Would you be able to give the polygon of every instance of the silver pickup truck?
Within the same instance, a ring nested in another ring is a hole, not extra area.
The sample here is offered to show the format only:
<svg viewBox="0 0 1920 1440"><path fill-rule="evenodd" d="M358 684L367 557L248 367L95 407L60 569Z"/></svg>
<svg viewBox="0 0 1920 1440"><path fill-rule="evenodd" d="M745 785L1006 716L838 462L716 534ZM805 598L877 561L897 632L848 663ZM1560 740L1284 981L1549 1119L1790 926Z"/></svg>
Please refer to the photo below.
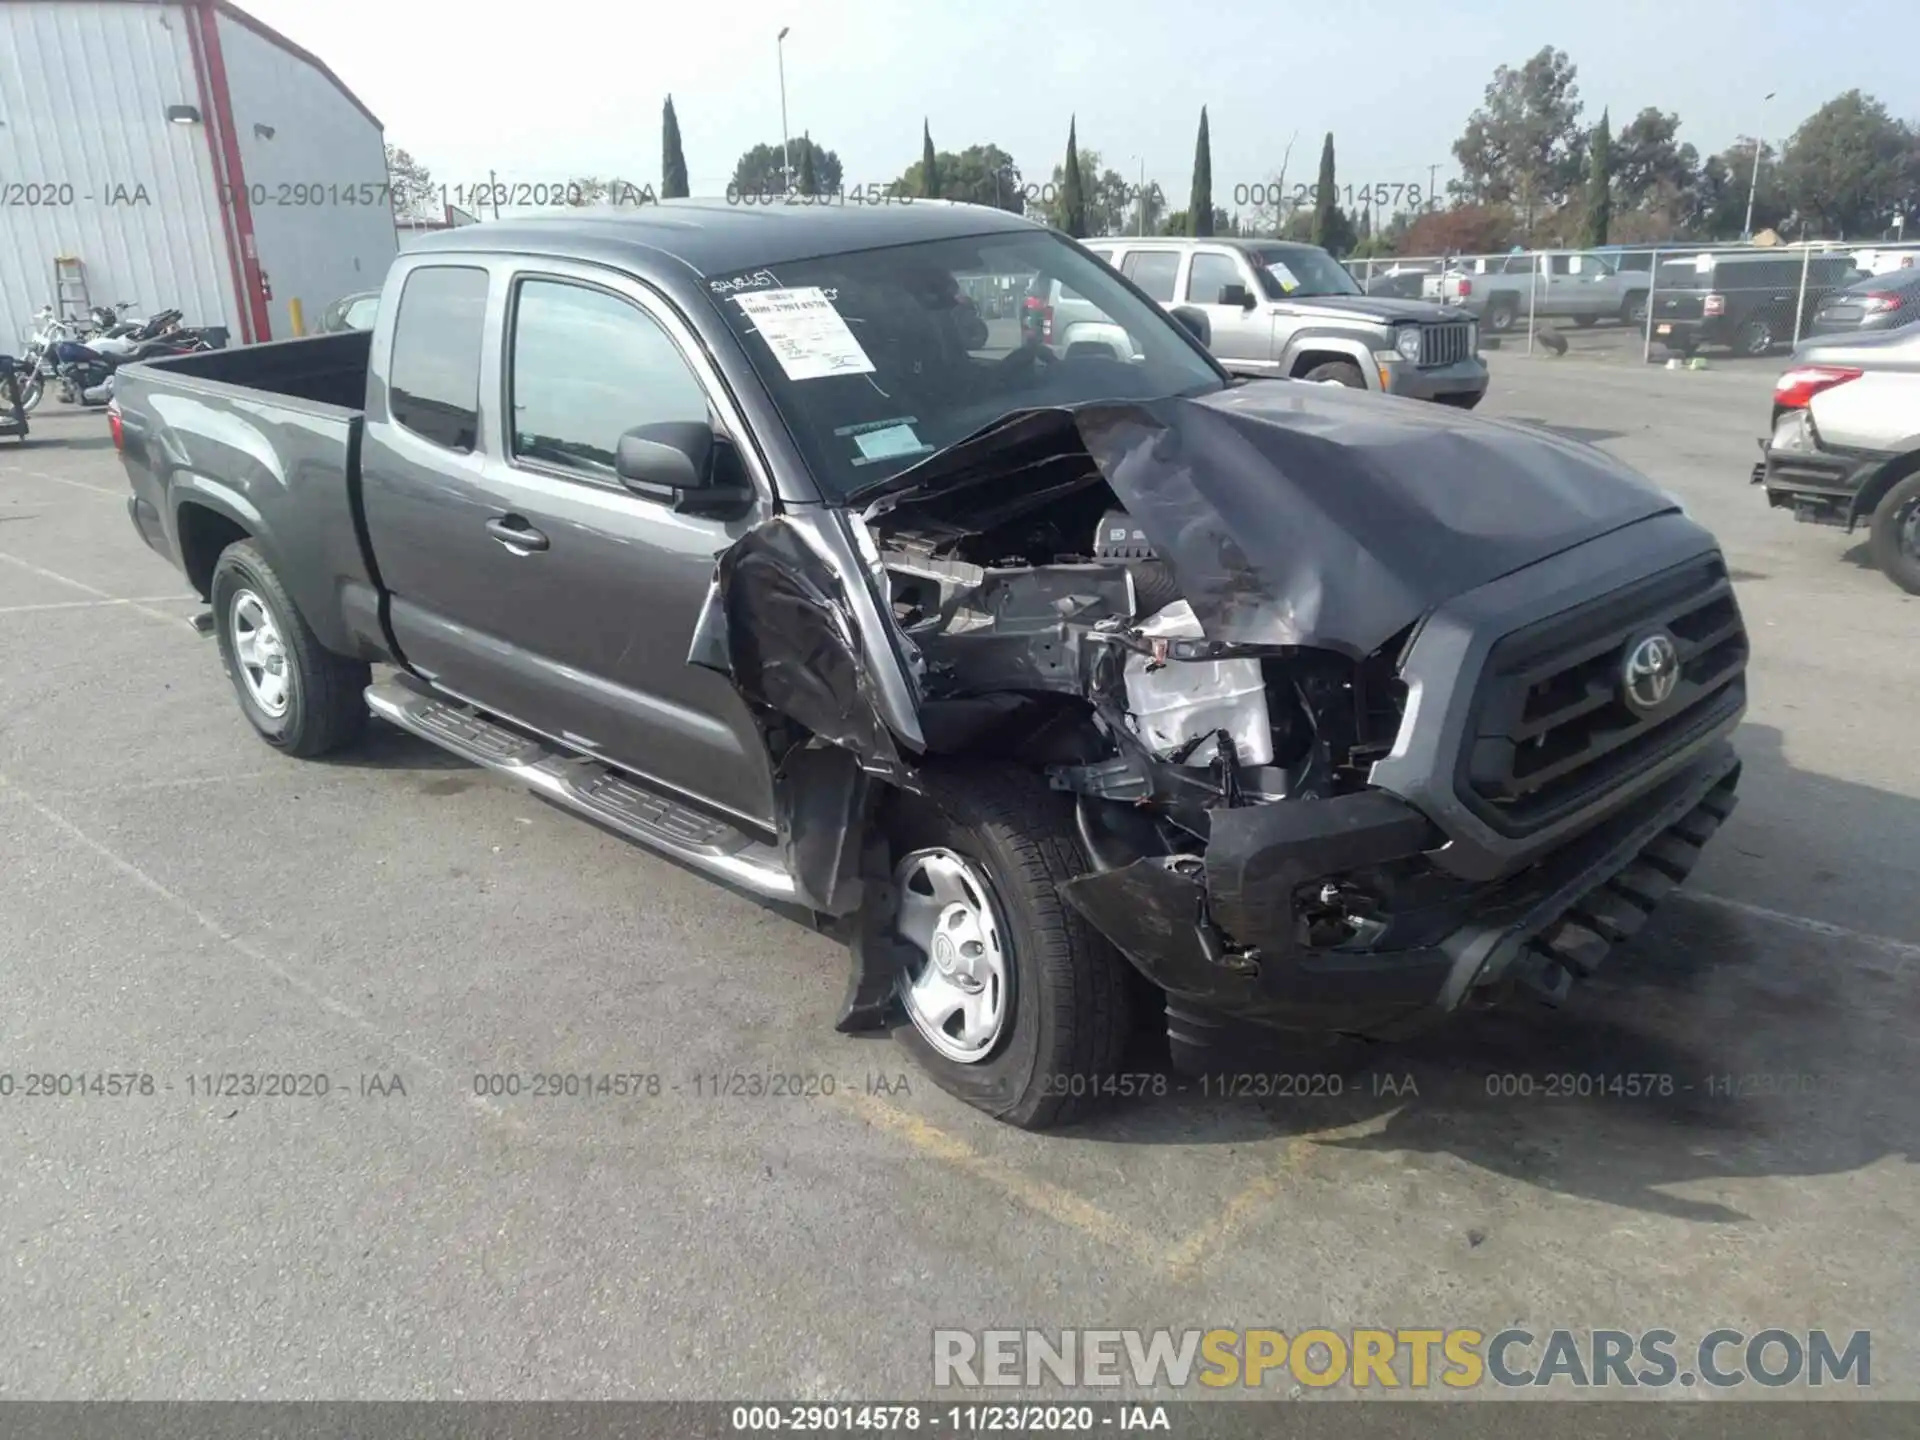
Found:
<svg viewBox="0 0 1920 1440"><path fill-rule="evenodd" d="M1472 258L1458 261L1444 273L1427 281L1427 297L1479 318L1489 333L1502 334L1525 322L1527 315L1571 320L1584 329L1607 317L1632 325L1645 324L1651 277L1647 272L1619 270L1610 260L1591 252L1544 252Z"/></svg>

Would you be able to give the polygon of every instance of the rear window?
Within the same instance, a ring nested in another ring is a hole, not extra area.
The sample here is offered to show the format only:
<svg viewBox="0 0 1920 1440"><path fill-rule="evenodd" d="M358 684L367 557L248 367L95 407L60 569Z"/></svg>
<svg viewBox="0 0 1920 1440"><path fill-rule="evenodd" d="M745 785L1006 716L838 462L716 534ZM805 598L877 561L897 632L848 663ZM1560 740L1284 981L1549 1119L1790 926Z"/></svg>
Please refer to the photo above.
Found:
<svg viewBox="0 0 1920 1440"><path fill-rule="evenodd" d="M388 381L388 410L394 422L436 444L461 453L473 451L477 441L479 371L489 278L485 269L463 266L423 266L410 273L401 294Z"/></svg>

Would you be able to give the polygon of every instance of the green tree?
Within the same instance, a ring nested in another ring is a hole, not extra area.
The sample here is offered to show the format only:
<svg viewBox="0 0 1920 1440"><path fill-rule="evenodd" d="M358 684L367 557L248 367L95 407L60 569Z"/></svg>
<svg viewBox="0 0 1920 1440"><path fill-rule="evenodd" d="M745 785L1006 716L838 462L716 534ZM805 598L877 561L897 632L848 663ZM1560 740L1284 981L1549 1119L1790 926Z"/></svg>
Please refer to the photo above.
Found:
<svg viewBox="0 0 1920 1440"><path fill-rule="evenodd" d="M1646 106L1611 141L1612 194L1623 209L1671 205L1697 185L1700 160L1694 146L1677 141L1678 115Z"/></svg>
<svg viewBox="0 0 1920 1440"><path fill-rule="evenodd" d="M1609 113L1604 109L1589 146L1589 172L1584 206L1582 247L1589 248L1607 245L1611 213L1611 134Z"/></svg>
<svg viewBox="0 0 1920 1440"><path fill-rule="evenodd" d="M1881 102L1854 88L1826 103L1803 123L1787 143L1778 171L1783 196L1797 213L1834 237L1875 237L1887 226L1890 216L1910 197L1915 183L1915 134L1910 127L1893 118Z"/></svg>
<svg viewBox="0 0 1920 1440"><path fill-rule="evenodd" d="M690 193L687 165L683 150L680 131L672 99L669 94L664 104L662 126L663 161L661 199L686 198Z"/></svg>
<svg viewBox="0 0 1920 1440"><path fill-rule="evenodd" d="M1060 227L1067 235L1080 239L1087 234L1083 182L1077 140L1077 117L1071 118L1067 150L1063 163L1062 177L1059 191Z"/></svg>
<svg viewBox="0 0 1920 1440"><path fill-rule="evenodd" d="M974 145L959 153L939 151L934 160L943 198L1002 209L1019 215L1025 210L1022 176L1011 156L997 145ZM925 163L924 155L887 187L891 195L916 198L929 194L924 181Z"/></svg>
<svg viewBox="0 0 1920 1440"><path fill-rule="evenodd" d="M1584 144L1578 121L1581 108L1576 82L1577 70L1565 53L1545 46L1517 70L1502 64L1485 90L1483 106L1472 114L1452 150L1464 174L1456 188L1465 198L1480 204L1518 203L1531 229L1533 211L1562 204L1580 183Z"/></svg>
<svg viewBox="0 0 1920 1440"><path fill-rule="evenodd" d="M1334 248L1334 217L1337 212L1335 149L1332 132L1326 132L1320 160L1312 234L1314 243L1333 252Z"/></svg>
<svg viewBox="0 0 1920 1440"><path fill-rule="evenodd" d="M814 157L814 150L807 135L803 133L797 181L797 187L800 194L810 196L819 194L817 173Z"/></svg>
<svg viewBox="0 0 1920 1440"><path fill-rule="evenodd" d="M1202 105L1197 136L1188 214L1193 236L1206 236L1214 234L1214 208L1212 200L1209 126L1206 107Z"/></svg>
<svg viewBox="0 0 1920 1440"><path fill-rule="evenodd" d="M940 198L942 194L942 174L931 137L929 123L923 119L923 155L921 163L921 184L920 195L925 198Z"/></svg>
<svg viewBox="0 0 1920 1440"><path fill-rule="evenodd" d="M1743 140L1705 161L1694 192L1689 227L1704 237L1719 240L1738 238L1742 235L1755 162L1755 146L1751 140ZM1759 146L1759 184L1753 196L1752 221L1755 232L1784 224L1791 210L1780 184L1780 171L1773 148L1763 143Z"/></svg>
<svg viewBox="0 0 1920 1440"><path fill-rule="evenodd" d="M730 187L736 194L783 194L787 186L781 143L759 143L741 155L733 171ZM803 146L811 152L817 182L822 193L833 194L841 189L843 174L841 160L834 151L824 149L816 142L805 138L793 144L794 175L797 181L801 159L799 152Z"/></svg>
<svg viewBox="0 0 1920 1440"><path fill-rule="evenodd" d="M385 149L390 191L390 202L397 218L441 221L445 213L444 200L427 167L402 149L387 142Z"/></svg>

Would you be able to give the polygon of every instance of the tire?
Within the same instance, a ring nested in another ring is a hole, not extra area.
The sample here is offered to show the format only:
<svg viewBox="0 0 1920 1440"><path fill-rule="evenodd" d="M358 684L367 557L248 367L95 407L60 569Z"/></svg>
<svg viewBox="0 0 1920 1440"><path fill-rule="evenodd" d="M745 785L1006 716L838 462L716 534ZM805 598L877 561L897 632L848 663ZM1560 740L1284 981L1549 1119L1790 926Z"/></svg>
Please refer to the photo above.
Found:
<svg viewBox="0 0 1920 1440"><path fill-rule="evenodd" d="M1624 325L1643 326L1647 318L1648 292L1641 292L1628 298L1623 302L1619 314L1619 319Z"/></svg>
<svg viewBox="0 0 1920 1440"><path fill-rule="evenodd" d="M1074 834L1071 801L1033 772L999 762L924 770L925 794L892 794L884 820L894 859L898 907L885 929L892 935L915 926L915 912L939 915L934 927L963 938L972 932L945 919L968 905L945 905L939 892L919 890L925 866L960 861L967 878L961 893L984 886L987 912L996 929L988 956L998 955L999 1019L992 1039L974 1058L958 1059L938 1049L921 1026L933 1021L911 998L916 974L932 979L935 949L901 940L905 965L897 993L908 1018L893 1034L940 1088L1009 1125L1036 1130L1081 1119L1103 1105L1129 1036L1129 964L1059 894L1059 885L1087 871L1087 860ZM962 1036L943 1035L949 1048L966 1037Z"/></svg>
<svg viewBox="0 0 1920 1440"><path fill-rule="evenodd" d="M209 591L222 663L235 688L244 715L266 743L291 756L308 758L334 751L356 740L365 728L367 713L363 693L370 680L370 666L326 650L299 612L275 572L250 541L238 541L224 549L216 564ZM264 657L260 667L243 665L241 653L250 635L252 653Z"/></svg>
<svg viewBox="0 0 1920 1440"><path fill-rule="evenodd" d="M1768 355L1774 349L1775 343L1769 321L1757 318L1743 323L1736 333L1733 348L1737 354L1755 357Z"/></svg>
<svg viewBox="0 0 1920 1440"><path fill-rule="evenodd" d="M1322 362L1305 371L1299 378L1305 382L1318 383L1332 381L1351 388L1368 389L1364 374L1354 362L1345 360Z"/></svg>
<svg viewBox="0 0 1920 1440"><path fill-rule="evenodd" d="M1895 584L1910 594L1920 595L1920 471L1900 480L1881 500L1873 514L1869 542L1870 553L1877 567Z"/></svg>
<svg viewBox="0 0 1920 1440"><path fill-rule="evenodd" d="M1517 320L1517 305L1511 297L1501 296L1490 301L1485 313L1486 328L1492 333L1505 334L1513 329Z"/></svg>
<svg viewBox="0 0 1920 1440"><path fill-rule="evenodd" d="M1590 313L1573 316L1576 327L1582 329L1592 328L1597 322L1598 317Z"/></svg>
<svg viewBox="0 0 1920 1440"><path fill-rule="evenodd" d="M23 414L31 414L39 404L45 393L44 377L37 371L19 387L18 395L20 409Z"/></svg>

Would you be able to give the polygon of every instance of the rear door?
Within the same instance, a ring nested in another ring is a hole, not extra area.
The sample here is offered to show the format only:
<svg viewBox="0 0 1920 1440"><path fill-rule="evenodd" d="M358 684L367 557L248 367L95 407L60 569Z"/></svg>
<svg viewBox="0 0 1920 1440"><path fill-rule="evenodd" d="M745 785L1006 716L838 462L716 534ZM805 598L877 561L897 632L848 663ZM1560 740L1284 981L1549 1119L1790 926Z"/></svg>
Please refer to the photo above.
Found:
<svg viewBox="0 0 1920 1440"><path fill-rule="evenodd" d="M486 262L485 346L463 315L460 331L409 335L418 269L402 293L391 366L391 417L371 426L363 470L369 528L392 603L393 631L408 662L450 693L740 818L765 824L771 820L771 786L763 744L743 703L723 676L685 662L717 554L768 514L770 491L729 398L682 321L662 298L632 279L584 266L494 258ZM758 500L749 514L727 521L684 515L627 491L611 473L617 436L636 425L673 420L702 420L735 441L728 449L756 482ZM474 406L464 428L451 437L417 433L421 354L437 339L435 362L444 373L458 369L460 402Z"/></svg>
<svg viewBox="0 0 1920 1440"><path fill-rule="evenodd" d="M1191 250L1182 290L1183 304L1199 308L1209 319L1211 353L1235 370L1279 370L1274 353L1275 319L1242 252L1230 247L1204 247ZM1238 285L1255 301L1251 308L1219 301L1223 287Z"/></svg>

